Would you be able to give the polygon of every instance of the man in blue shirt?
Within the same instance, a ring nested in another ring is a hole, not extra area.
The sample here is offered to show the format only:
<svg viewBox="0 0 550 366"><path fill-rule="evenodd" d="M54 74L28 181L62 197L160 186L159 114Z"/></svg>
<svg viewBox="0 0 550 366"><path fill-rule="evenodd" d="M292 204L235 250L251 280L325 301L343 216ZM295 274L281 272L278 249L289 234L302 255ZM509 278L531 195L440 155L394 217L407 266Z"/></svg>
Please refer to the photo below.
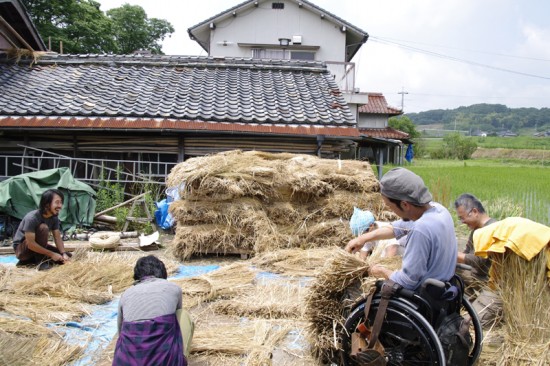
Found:
<svg viewBox="0 0 550 366"><path fill-rule="evenodd" d="M385 204L402 219L387 227L383 227L364 234L350 241L345 248L349 252L354 252L361 249L364 243L372 240L387 239L394 237L399 238L408 234L401 270L393 271L379 264L372 267L369 272L372 276L389 279L410 290L416 290L428 277L443 281L449 281L454 274L457 261L457 243L454 228L454 223L450 213L445 207L432 201L432 196L422 179L414 173L404 168L395 168L386 173L380 181L380 191Z"/></svg>

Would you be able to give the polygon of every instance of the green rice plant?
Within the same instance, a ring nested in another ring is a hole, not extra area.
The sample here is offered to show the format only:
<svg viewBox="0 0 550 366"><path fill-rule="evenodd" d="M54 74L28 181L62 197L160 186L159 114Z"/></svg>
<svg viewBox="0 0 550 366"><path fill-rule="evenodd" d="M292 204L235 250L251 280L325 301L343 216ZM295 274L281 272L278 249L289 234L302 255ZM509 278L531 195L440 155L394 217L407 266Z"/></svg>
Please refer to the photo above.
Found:
<svg viewBox="0 0 550 366"><path fill-rule="evenodd" d="M426 183L430 187L430 192L432 193L434 201L438 202L446 206L452 204L451 187L451 180L447 177L438 177L434 180Z"/></svg>
<svg viewBox="0 0 550 366"><path fill-rule="evenodd" d="M503 219L507 217L524 217L525 211L523 205L517 203L513 201L509 198L498 198L494 200L487 203L483 203L485 210L489 213L492 218L499 220Z"/></svg>
<svg viewBox="0 0 550 366"><path fill-rule="evenodd" d="M500 164L495 162L489 162L481 163L470 161L466 164L463 162L443 160L437 161L421 161L417 160L413 165L406 167L422 177L437 201L454 211L454 199L463 193L471 193L478 197L486 206L488 214L494 217L521 216L546 225L550 225L550 173L550 169L543 167Z"/></svg>

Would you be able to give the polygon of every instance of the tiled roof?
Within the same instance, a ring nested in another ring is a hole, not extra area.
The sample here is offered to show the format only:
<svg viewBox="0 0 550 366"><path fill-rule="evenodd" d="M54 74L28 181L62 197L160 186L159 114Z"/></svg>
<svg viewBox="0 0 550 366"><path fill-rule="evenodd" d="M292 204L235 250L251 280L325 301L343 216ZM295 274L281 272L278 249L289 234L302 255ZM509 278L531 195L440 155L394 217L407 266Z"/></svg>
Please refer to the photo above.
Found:
<svg viewBox="0 0 550 366"><path fill-rule="evenodd" d="M394 115L399 115L403 113L400 109L388 106L387 102L383 94L379 93L368 93L368 103L360 106L358 111L361 113L379 114Z"/></svg>
<svg viewBox="0 0 550 366"><path fill-rule="evenodd" d="M129 55L125 56L99 55L48 55L31 64L20 62L16 64L0 61L0 116L85 117L118 117L183 121L237 123L241 125L256 124L356 128L355 120L332 77L322 62L280 60L274 61L202 57ZM163 129L161 121L156 128Z"/></svg>
<svg viewBox="0 0 550 366"><path fill-rule="evenodd" d="M399 139L397 140L407 139L410 137L407 133L394 129L390 127L386 127L384 128L360 128L359 131L361 134L369 137L389 139Z"/></svg>

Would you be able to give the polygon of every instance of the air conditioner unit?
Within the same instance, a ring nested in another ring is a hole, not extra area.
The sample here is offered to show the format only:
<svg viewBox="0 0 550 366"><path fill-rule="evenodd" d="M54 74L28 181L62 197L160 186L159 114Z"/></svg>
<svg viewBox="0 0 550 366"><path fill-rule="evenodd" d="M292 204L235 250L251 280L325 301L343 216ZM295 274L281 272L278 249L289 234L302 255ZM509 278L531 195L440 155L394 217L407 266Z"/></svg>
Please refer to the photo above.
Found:
<svg viewBox="0 0 550 366"><path fill-rule="evenodd" d="M292 44L302 44L302 36L297 35L293 35L295 36L292 36Z"/></svg>

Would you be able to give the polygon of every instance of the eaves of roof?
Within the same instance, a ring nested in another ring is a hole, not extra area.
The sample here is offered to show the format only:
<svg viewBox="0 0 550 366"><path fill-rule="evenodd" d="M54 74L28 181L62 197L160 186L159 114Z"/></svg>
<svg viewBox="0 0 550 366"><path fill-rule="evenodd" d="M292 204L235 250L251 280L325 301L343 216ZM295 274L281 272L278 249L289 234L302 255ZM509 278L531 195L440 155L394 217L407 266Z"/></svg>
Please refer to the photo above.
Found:
<svg viewBox="0 0 550 366"><path fill-rule="evenodd" d="M346 33L351 33L356 35L361 41L358 45L354 45L350 51L349 60L351 60L362 44L366 42L369 36L367 32L353 25L332 13L306 0L290 0L293 1L301 7L305 7L318 14L323 15L324 19L331 21L339 26L346 26ZM237 12L251 8L256 6L265 0L248 0L234 6L211 17L187 29L191 39L195 40L199 39L194 34L203 28L208 27L210 23L214 22L215 23L229 17L233 17L233 12ZM209 53L208 45L198 42L205 51Z"/></svg>
<svg viewBox="0 0 550 366"><path fill-rule="evenodd" d="M23 3L19 0L2 0L0 3L0 15L7 24L35 51L46 51L46 47L43 41L29 15Z"/></svg>
<svg viewBox="0 0 550 366"><path fill-rule="evenodd" d="M0 129L23 130L39 129L45 131L49 129L75 131L84 130L121 132L126 131L187 132L201 132L208 133L213 132L243 134L309 136L323 135L327 138L339 138L360 139L360 134L356 127L337 127L313 125L283 125L261 124L226 123L191 120L159 119L133 118L76 117L42 116L29 117L7 116L0 116Z"/></svg>
<svg viewBox="0 0 550 366"><path fill-rule="evenodd" d="M404 132L394 129L390 127L386 127L384 128L359 128L359 132L363 135L376 138L390 139L401 140L408 140L410 137L410 135Z"/></svg>

